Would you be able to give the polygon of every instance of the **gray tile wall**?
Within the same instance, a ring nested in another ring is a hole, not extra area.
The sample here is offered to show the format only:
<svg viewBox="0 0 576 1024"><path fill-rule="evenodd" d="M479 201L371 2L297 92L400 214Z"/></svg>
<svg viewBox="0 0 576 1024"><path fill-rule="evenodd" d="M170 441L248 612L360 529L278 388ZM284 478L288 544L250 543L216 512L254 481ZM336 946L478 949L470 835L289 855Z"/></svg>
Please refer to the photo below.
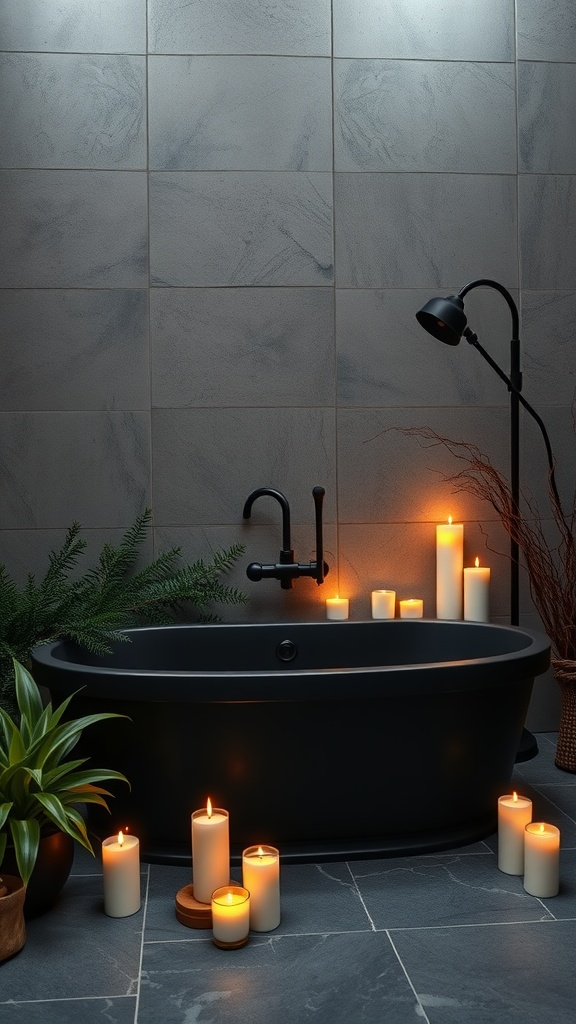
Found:
<svg viewBox="0 0 576 1024"><path fill-rule="evenodd" d="M504 621L509 606L507 540L487 509L443 479L457 469L453 460L394 429L423 425L478 444L507 469L507 390L468 345L447 350L420 331L413 315L429 296L457 290L474 277L492 277L513 291L522 315L526 395L549 423L566 495L575 485L570 411L576 380L573 337L576 318L576 7L572 0L486 0L480 4L407 0L289 0L285 3L158 0L70 0L0 0L0 136L2 373L0 377L0 558L18 575L39 570L71 521L78 518L95 546L127 525L146 503L154 505L156 549L178 542L190 559L242 539L248 554L231 578L251 595L247 609L225 610L230 619L324 617L323 600L339 589L350 597L353 617L367 618L372 587L395 587L401 596L421 595L434 615L434 525L450 513L466 521L466 558L479 554L493 565L492 611ZM248 491L265 483L285 491L292 503L294 546L301 561L314 553L312 486L326 486L326 544L331 571L323 589L304 579L285 592L275 583L250 584L243 573L246 561L275 559L280 540L279 508L270 500L260 500L248 525L240 517ZM468 319L493 357L508 366L509 310L496 292L476 290L466 300ZM523 478L534 493L542 496L543 468L539 435L523 420ZM554 701L548 692L540 701L538 728L548 728ZM527 624L537 624L525 586L522 602Z"/></svg>

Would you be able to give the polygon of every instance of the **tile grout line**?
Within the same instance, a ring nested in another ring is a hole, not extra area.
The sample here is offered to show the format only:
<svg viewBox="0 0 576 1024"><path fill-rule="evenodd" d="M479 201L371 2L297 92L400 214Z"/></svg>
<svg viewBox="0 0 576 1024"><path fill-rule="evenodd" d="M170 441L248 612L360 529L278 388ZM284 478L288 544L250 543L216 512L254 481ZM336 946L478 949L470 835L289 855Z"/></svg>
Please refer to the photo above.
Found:
<svg viewBox="0 0 576 1024"><path fill-rule="evenodd" d="M140 993L142 982L142 970L145 935L146 922L148 906L148 900L150 889L150 877L151 873L148 865L145 889L142 923L140 946L140 950L138 962L138 967L136 981L135 1003L134 1016L134 1024L137 1024L140 1000Z"/></svg>
<svg viewBox="0 0 576 1024"><path fill-rule="evenodd" d="M413 993L422 1015L422 1019L429 1024L431 1024L408 972L400 956L395 944L389 931L385 930L389 941L400 966Z"/></svg>

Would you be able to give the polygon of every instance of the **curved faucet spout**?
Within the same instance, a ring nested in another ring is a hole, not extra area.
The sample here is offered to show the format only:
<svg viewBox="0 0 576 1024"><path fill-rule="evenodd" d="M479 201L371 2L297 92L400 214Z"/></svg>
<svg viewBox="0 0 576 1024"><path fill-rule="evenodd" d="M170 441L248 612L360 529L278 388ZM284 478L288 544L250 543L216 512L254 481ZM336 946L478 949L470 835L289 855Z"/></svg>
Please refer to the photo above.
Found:
<svg viewBox="0 0 576 1024"><path fill-rule="evenodd" d="M262 496L270 496L275 498L280 504L282 511L282 547L285 552L291 551L291 541L290 508L289 503L285 495L278 490L270 487L261 487L254 490L248 497L245 502L243 512L243 518L246 519L250 518L252 506L256 499Z"/></svg>
<svg viewBox="0 0 576 1024"><path fill-rule="evenodd" d="M314 578L318 584L322 584L329 569L323 558L322 521L322 505L325 492L324 487L316 486L313 490L316 517L316 561L304 563L296 562L290 544L290 509L288 501L284 494L274 488L266 487L256 488L246 499L243 510L243 519L250 519L253 502L261 496L270 496L276 498L282 509L283 532L282 549L277 563L265 564L254 562L249 565L246 571L248 578L254 582L271 578L279 580L283 589L292 589L294 579L305 576Z"/></svg>

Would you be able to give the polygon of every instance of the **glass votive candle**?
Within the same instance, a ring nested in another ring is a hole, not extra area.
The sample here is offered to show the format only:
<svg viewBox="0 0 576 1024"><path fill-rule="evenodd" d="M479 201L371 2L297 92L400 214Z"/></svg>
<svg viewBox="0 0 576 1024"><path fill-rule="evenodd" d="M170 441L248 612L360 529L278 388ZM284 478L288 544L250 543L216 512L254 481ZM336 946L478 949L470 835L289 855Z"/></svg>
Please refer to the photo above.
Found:
<svg viewBox="0 0 576 1024"><path fill-rule="evenodd" d="M274 930L279 926L281 918L279 876L279 853L277 849L268 845L246 847L242 856L242 882L250 893L250 927L252 931L265 932Z"/></svg>
<svg viewBox="0 0 576 1024"><path fill-rule="evenodd" d="M400 613L400 617L404 619L411 618L423 618L423 599L411 599L404 599L399 602Z"/></svg>
<svg viewBox="0 0 576 1024"><path fill-rule="evenodd" d="M212 894L211 900L213 941L216 946L223 949L237 949L245 945L249 941L250 918L250 892L242 886L228 885L216 889Z"/></svg>
<svg viewBox="0 0 576 1024"><path fill-rule="evenodd" d="M381 589L371 591L371 610L373 619L389 619L395 617L396 592L393 590Z"/></svg>
<svg viewBox="0 0 576 1024"><path fill-rule="evenodd" d="M326 599L326 617L330 620L346 620L349 616L349 599L345 598L335 597Z"/></svg>

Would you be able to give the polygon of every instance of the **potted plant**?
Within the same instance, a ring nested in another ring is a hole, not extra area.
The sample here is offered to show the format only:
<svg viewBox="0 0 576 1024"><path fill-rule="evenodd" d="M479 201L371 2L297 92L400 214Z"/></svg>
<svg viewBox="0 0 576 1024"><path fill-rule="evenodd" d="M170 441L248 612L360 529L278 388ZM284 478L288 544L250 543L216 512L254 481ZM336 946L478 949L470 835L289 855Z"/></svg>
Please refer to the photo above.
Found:
<svg viewBox="0 0 576 1024"><path fill-rule="evenodd" d="M84 729L103 719L123 717L113 713L94 714L75 719L62 720L73 695L53 710L51 702L44 706L39 689L25 667L13 660L16 698L20 717L17 723L5 710L0 708L0 871L7 861L13 865L12 874L17 874L28 891L26 895L26 916L35 916L53 905L69 874L75 841L94 854L79 805L93 803L108 809L106 798L113 795L99 784L111 780L128 781L123 774L112 770L84 766L87 758L69 758ZM34 871L43 852L47 862L33 892Z"/></svg>
<svg viewBox="0 0 576 1024"><path fill-rule="evenodd" d="M96 565L83 574L76 573L78 561L87 544L80 536L80 526L76 522L68 529L62 549L50 554L48 569L40 582L31 574L20 589L4 565L0 565L0 704L12 715L18 715L13 687L12 658L28 665L31 647L63 638L72 639L95 654L109 653L111 641L128 638L121 631L128 626L169 623L191 607L205 622L217 616L206 614L206 609L214 603L238 603L247 601L245 595L234 588L223 584L220 578L243 552L243 545L238 544L215 554L210 562L199 560L191 564L180 564L180 548L172 548L142 567L138 567L141 546L151 520L151 511L147 508L124 535L119 546L104 545Z"/></svg>

